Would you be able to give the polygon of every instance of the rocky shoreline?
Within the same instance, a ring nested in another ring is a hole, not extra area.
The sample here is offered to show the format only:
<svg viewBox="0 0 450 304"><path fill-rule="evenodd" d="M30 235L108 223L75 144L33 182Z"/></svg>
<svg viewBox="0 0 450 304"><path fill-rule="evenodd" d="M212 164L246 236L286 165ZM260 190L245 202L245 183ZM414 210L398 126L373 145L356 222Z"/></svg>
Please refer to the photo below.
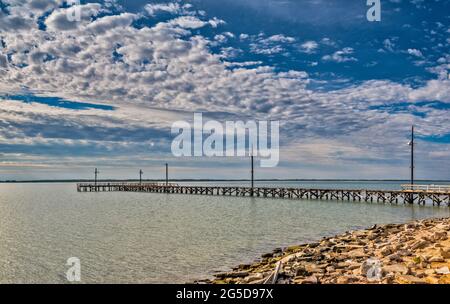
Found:
<svg viewBox="0 0 450 304"><path fill-rule="evenodd" d="M450 218L421 220L405 224L374 225L371 229L356 231L350 231L338 236L325 238L318 242L283 248L279 248L270 253L263 255L261 259L252 264L239 266L229 272L216 274L215 279L196 283L221 284L394 284L450 284Z"/></svg>

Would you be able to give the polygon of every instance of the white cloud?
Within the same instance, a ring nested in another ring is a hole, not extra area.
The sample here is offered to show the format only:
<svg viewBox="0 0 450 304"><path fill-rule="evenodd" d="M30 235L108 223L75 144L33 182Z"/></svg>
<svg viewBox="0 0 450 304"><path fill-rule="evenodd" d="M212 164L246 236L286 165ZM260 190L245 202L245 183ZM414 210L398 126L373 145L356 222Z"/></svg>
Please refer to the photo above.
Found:
<svg viewBox="0 0 450 304"><path fill-rule="evenodd" d="M133 21L139 17L135 14L127 13L121 13L123 14L112 16L106 16L92 22L86 26L85 30L97 35L103 34L108 31L113 31L120 27L123 28L130 26Z"/></svg>
<svg viewBox="0 0 450 304"><path fill-rule="evenodd" d="M86 25L90 22L92 17L97 15L101 10L101 5L94 3L90 3L83 5L75 5L68 8L63 8L54 10L48 17L45 22L46 25L50 31L66 31L75 30L79 29L82 25ZM81 21L76 21L72 20L67 16L75 16L78 9L80 11L80 15Z"/></svg>
<svg viewBox="0 0 450 304"><path fill-rule="evenodd" d="M315 52L318 47L318 43L314 41L307 41L307 42L302 43L300 47L302 51L308 54L310 54L315 53Z"/></svg>
<svg viewBox="0 0 450 304"><path fill-rule="evenodd" d="M149 4L145 5L145 10L152 16L156 15L157 13L161 11L174 14L180 13L181 9L179 3L167 3L163 4Z"/></svg>
<svg viewBox="0 0 450 304"><path fill-rule="evenodd" d="M426 85L410 92L409 98L416 101L427 100L437 100L446 102L450 102L450 79L445 79L441 80L431 80L426 83Z"/></svg>
<svg viewBox="0 0 450 304"><path fill-rule="evenodd" d="M329 38L328 37L326 37L324 38L320 41L323 45L334 47L338 46L337 45L337 43Z"/></svg>
<svg viewBox="0 0 450 304"><path fill-rule="evenodd" d="M422 52L420 50L414 49L409 49L408 48L407 53L413 56L422 58L423 56Z"/></svg>
<svg viewBox="0 0 450 304"><path fill-rule="evenodd" d="M384 49L390 52L395 52L395 49L394 49L396 45L395 44L393 41L394 39L390 40L392 39L385 39L383 42Z"/></svg>
<svg viewBox="0 0 450 304"><path fill-rule="evenodd" d="M281 34L275 35L274 35L260 41L263 43L279 42L280 43L291 43L295 42L295 38L287 36Z"/></svg>
<svg viewBox="0 0 450 304"><path fill-rule="evenodd" d="M330 55L326 55L321 58L325 61L332 61L336 62L341 63L345 62L358 61L355 57L349 56L354 53L354 52L353 48L347 47L334 53Z"/></svg>
<svg viewBox="0 0 450 304"><path fill-rule="evenodd" d="M203 27L209 23L201 20L196 17L190 16L182 16L177 18L170 21L169 24L172 25L177 26L188 29L197 29Z"/></svg>
<svg viewBox="0 0 450 304"><path fill-rule="evenodd" d="M282 53L286 51L286 46L291 44L295 42L295 38L287 36L280 34L267 37L262 33L256 37L253 36L252 39L255 41L249 45L252 53L263 55L272 55ZM248 37L247 35L243 37Z"/></svg>
<svg viewBox="0 0 450 304"><path fill-rule="evenodd" d="M241 40L244 40L249 38L249 35L247 34L240 34L239 37Z"/></svg>

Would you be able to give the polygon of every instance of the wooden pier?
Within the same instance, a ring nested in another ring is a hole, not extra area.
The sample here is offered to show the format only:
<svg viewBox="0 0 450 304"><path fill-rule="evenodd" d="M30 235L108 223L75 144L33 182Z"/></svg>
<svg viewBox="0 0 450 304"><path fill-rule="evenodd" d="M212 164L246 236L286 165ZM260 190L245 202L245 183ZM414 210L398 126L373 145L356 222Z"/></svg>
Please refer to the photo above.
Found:
<svg viewBox="0 0 450 304"><path fill-rule="evenodd" d="M288 188L278 187L274 188L264 187L215 186L186 186L170 183L121 183L114 182L110 183L83 183L77 184L77 188L78 192L131 192L154 193L184 194L189 195L203 195L224 196L269 198L292 199L327 200L371 202L394 204L412 204L416 203L420 205L431 204L438 206L450 206L450 186L416 185L402 185L402 190L367 190L317 189Z"/></svg>

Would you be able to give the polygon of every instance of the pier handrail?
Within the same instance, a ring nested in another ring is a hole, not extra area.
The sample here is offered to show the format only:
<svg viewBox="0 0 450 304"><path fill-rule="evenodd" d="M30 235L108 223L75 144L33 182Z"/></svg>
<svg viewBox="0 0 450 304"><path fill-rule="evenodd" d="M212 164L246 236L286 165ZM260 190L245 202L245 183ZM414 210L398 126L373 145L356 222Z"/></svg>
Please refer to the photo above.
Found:
<svg viewBox="0 0 450 304"><path fill-rule="evenodd" d="M147 183L143 182L144 183L134 182L97 182L95 185L94 182L84 182L82 183L77 183L78 188L79 187L90 187L90 186L94 187L94 186L98 187L119 186L157 186L161 187L165 186L172 187L177 187L180 185L173 183L166 184L165 182L156 183L154 182L151 183Z"/></svg>
<svg viewBox="0 0 450 304"><path fill-rule="evenodd" d="M420 192L433 192L446 193L450 193L450 185L421 185L413 184L415 185L409 184L403 184L405 185L401 185L403 191Z"/></svg>

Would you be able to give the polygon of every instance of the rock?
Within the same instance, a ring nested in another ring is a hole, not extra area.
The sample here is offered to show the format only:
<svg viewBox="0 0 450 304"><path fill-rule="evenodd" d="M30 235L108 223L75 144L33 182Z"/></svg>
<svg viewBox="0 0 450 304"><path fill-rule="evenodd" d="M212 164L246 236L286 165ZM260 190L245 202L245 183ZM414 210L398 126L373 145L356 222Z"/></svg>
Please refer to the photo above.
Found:
<svg viewBox="0 0 450 304"><path fill-rule="evenodd" d="M361 275L370 279L371 280L377 280L381 279L382 275L382 273L381 262L375 259L368 259L361 264L360 271L360 275Z"/></svg>
<svg viewBox="0 0 450 304"><path fill-rule="evenodd" d="M428 283L424 280L411 275L401 275L397 277L397 281L402 284L424 284Z"/></svg>
<svg viewBox="0 0 450 304"><path fill-rule="evenodd" d="M294 255L288 255L281 259L281 262L284 264L290 263L296 260L296 256Z"/></svg>
<svg viewBox="0 0 450 304"><path fill-rule="evenodd" d="M402 262L403 261L402 257L398 254L394 254L396 253L392 254L386 257L391 261L393 261Z"/></svg>
<svg viewBox="0 0 450 304"><path fill-rule="evenodd" d="M264 277L262 273L258 273L251 275L245 278L244 281L244 282L249 283L260 280L262 280Z"/></svg>
<svg viewBox="0 0 450 304"><path fill-rule="evenodd" d="M422 257L418 256L417 256L415 257L414 257L412 261L414 262L412 263L418 264L422 263L423 259L422 261Z"/></svg>
<svg viewBox="0 0 450 304"><path fill-rule="evenodd" d="M274 254L278 254L283 252L283 249L281 248L275 248L273 252Z"/></svg>
<svg viewBox="0 0 450 304"><path fill-rule="evenodd" d="M312 257L308 256L300 256L296 258L298 261L311 261L312 259Z"/></svg>
<svg viewBox="0 0 450 304"><path fill-rule="evenodd" d="M296 276L300 276L304 277L309 276L312 274L304 268L306 267L298 267L300 268L296 269Z"/></svg>
<svg viewBox="0 0 450 304"><path fill-rule="evenodd" d="M450 231L450 226L448 224L442 223L440 223L436 225L435 228L436 230L443 231Z"/></svg>
<svg viewBox="0 0 450 304"><path fill-rule="evenodd" d="M335 267L337 269L342 268L340 269L344 268L346 269L352 264L348 262L340 262L336 264Z"/></svg>
<svg viewBox="0 0 450 304"><path fill-rule="evenodd" d="M250 274L246 271L238 271L234 272L231 272L215 274L216 277L220 279L229 278L243 278L248 276Z"/></svg>
<svg viewBox="0 0 450 304"><path fill-rule="evenodd" d="M391 254L392 252L391 248L389 247L384 247L380 252L381 255L383 256L387 256Z"/></svg>
<svg viewBox="0 0 450 304"><path fill-rule="evenodd" d="M444 267L442 267L438 269L436 269L436 273L439 274L445 275L450 274L450 271L448 267L446 266Z"/></svg>
<svg viewBox="0 0 450 304"><path fill-rule="evenodd" d="M331 273L335 271L335 268L332 266L328 266L326 269L327 272Z"/></svg>
<svg viewBox="0 0 450 304"><path fill-rule="evenodd" d="M428 235L424 235L423 237L422 235L422 240L423 240L427 241L431 243L432 242L434 242L433 236Z"/></svg>
<svg viewBox="0 0 450 304"><path fill-rule="evenodd" d="M247 270L251 268L251 265L246 264L242 264L238 266L237 269L238 270Z"/></svg>
<svg viewBox="0 0 450 304"><path fill-rule="evenodd" d="M424 273L428 276L433 275L437 272L433 269L427 269L425 271L424 269Z"/></svg>
<svg viewBox="0 0 450 304"><path fill-rule="evenodd" d="M363 249L355 249L357 250L353 250L349 252L348 253L348 257L353 258L362 258L367 257L367 255L364 251Z"/></svg>
<svg viewBox="0 0 450 304"><path fill-rule="evenodd" d="M314 242L316 243L312 243L308 244L308 248L315 248L319 246L321 244L318 242Z"/></svg>
<svg viewBox="0 0 450 304"><path fill-rule="evenodd" d="M401 244L396 244L392 246L392 248L394 252L399 250L404 246Z"/></svg>
<svg viewBox="0 0 450 304"><path fill-rule="evenodd" d="M256 280L249 283L250 284L255 284L259 285L263 284L266 280L266 278L264 278L260 280Z"/></svg>
<svg viewBox="0 0 450 304"><path fill-rule="evenodd" d="M356 276L352 275L348 275L350 276L341 276L337 278L337 284L349 284L357 282L361 279Z"/></svg>
<svg viewBox="0 0 450 304"><path fill-rule="evenodd" d="M388 276L384 278L383 277L382 283L385 284L392 284L394 281L394 277L392 276Z"/></svg>
<svg viewBox="0 0 450 304"><path fill-rule="evenodd" d="M448 232L443 231L441 232L435 232L432 237L435 241L438 240L446 240L448 238L447 233Z"/></svg>
<svg viewBox="0 0 450 304"><path fill-rule="evenodd" d="M298 245L294 246L291 246L286 248L286 251L289 252L295 252L299 251L302 247Z"/></svg>
<svg viewBox="0 0 450 304"><path fill-rule="evenodd" d="M349 282L349 280L347 276L340 276L339 278L338 276L336 283L339 284L348 284Z"/></svg>
<svg viewBox="0 0 450 304"><path fill-rule="evenodd" d="M302 279L298 282L301 284L318 284L319 282L316 276L311 276L304 279Z"/></svg>
<svg viewBox="0 0 450 304"><path fill-rule="evenodd" d="M445 259L443 257L439 256L434 256L430 258L429 261L430 262L445 262Z"/></svg>
<svg viewBox="0 0 450 304"><path fill-rule="evenodd" d="M408 229L414 229L416 226L416 224L412 223L408 223L410 224L405 224L405 230Z"/></svg>
<svg viewBox="0 0 450 304"><path fill-rule="evenodd" d="M427 276L425 272L421 270L421 271L414 273L412 273L410 274L418 278L425 278Z"/></svg>
<svg viewBox="0 0 450 304"><path fill-rule="evenodd" d="M360 269L361 265L360 263L352 263L346 268L351 271L356 269Z"/></svg>
<svg viewBox="0 0 450 304"><path fill-rule="evenodd" d="M263 254L262 257L263 258L270 258L274 256L274 254L272 253L265 253L267 254Z"/></svg>
<svg viewBox="0 0 450 304"><path fill-rule="evenodd" d="M433 256L429 254L423 254L422 256L422 260L427 263L429 263L429 259Z"/></svg>
<svg viewBox="0 0 450 304"><path fill-rule="evenodd" d="M413 244L412 244L411 248L412 250L423 249L430 245L430 242L426 240L420 240L422 241L418 241Z"/></svg>
<svg viewBox="0 0 450 304"><path fill-rule="evenodd" d="M369 241L375 241L378 237L376 234L372 233L370 233L367 237Z"/></svg>
<svg viewBox="0 0 450 304"><path fill-rule="evenodd" d="M410 271L408 267L402 264L396 264L394 265L389 265L382 267L383 274L384 273L400 273L405 275L409 273Z"/></svg>
<svg viewBox="0 0 450 304"><path fill-rule="evenodd" d="M442 276L440 279L439 277L438 283L441 284L450 284L450 275L446 275Z"/></svg>
<svg viewBox="0 0 450 304"><path fill-rule="evenodd" d="M320 264L316 265L317 267L317 268L321 269L325 269L330 265L327 263L323 263L325 264Z"/></svg>
<svg viewBox="0 0 450 304"><path fill-rule="evenodd" d="M444 248L446 249L441 248L440 251L441 256L445 259L449 259L450 257L450 248Z"/></svg>
<svg viewBox="0 0 450 304"><path fill-rule="evenodd" d="M400 249L402 250L397 251L397 254L400 256L411 256L412 254L413 253L409 250L405 249Z"/></svg>
<svg viewBox="0 0 450 304"><path fill-rule="evenodd" d="M374 225L367 230L376 230L378 227L376 224Z"/></svg>

